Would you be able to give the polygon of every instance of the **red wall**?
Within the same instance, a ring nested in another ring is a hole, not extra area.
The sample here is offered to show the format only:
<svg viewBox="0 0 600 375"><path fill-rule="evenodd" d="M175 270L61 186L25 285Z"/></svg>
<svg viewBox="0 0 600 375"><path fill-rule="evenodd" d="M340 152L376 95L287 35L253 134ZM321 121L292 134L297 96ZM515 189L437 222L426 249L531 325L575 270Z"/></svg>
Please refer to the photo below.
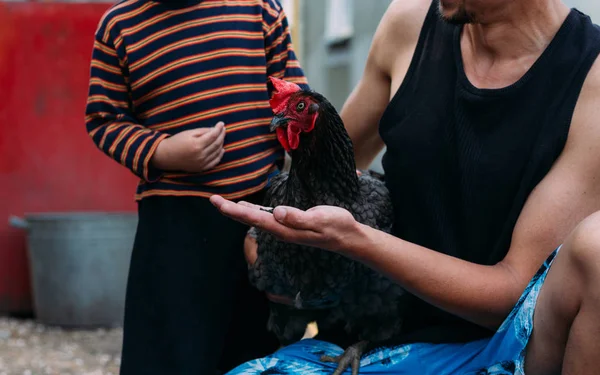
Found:
<svg viewBox="0 0 600 375"><path fill-rule="evenodd" d="M93 34L100 18L110 4L28 3L0 3L0 312L31 312L31 297L25 243L25 232L8 226L8 216L33 212L99 210L104 211L135 210L133 199L137 179L127 170L100 152L92 143L85 130L84 117Z"/></svg>

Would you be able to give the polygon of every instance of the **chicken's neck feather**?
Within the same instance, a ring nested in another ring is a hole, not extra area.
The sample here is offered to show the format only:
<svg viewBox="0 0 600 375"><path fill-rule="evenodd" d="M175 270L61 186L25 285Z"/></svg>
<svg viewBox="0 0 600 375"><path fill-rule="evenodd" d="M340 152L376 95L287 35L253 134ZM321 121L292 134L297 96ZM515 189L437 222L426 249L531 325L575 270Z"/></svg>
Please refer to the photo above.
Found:
<svg viewBox="0 0 600 375"><path fill-rule="evenodd" d="M292 161L288 181L290 190L300 192L319 200L319 196L326 195L333 195L340 200L353 202L359 192L359 184L357 175L352 142L337 111L328 101L323 98L320 107L319 116L315 125L314 129L311 133L301 134L300 148L291 153Z"/></svg>

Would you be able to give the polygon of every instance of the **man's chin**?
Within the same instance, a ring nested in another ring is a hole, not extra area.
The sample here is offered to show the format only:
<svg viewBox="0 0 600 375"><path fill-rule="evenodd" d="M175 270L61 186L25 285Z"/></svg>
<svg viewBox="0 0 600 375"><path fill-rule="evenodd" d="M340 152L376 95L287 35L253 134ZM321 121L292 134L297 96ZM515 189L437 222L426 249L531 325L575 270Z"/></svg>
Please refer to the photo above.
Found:
<svg viewBox="0 0 600 375"><path fill-rule="evenodd" d="M463 5L462 6L458 0L439 0L439 5L438 12L441 18L446 22L450 24L457 25L462 25L472 23L474 23L474 18L471 14L467 12Z"/></svg>
<svg viewBox="0 0 600 375"><path fill-rule="evenodd" d="M445 11L450 11L459 7L461 5L460 4L459 0L438 0L439 6L440 6L440 10Z"/></svg>

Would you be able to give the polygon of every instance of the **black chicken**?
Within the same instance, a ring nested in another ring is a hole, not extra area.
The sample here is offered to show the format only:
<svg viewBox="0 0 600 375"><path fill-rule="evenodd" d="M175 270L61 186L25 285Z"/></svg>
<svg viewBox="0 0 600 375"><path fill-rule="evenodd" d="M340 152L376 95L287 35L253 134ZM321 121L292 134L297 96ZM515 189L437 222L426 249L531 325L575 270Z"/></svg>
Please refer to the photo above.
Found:
<svg viewBox="0 0 600 375"><path fill-rule="evenodd" d="M401 326L403 289L392 281L362 264L329 251L282 242L270 234L262 231L254 231L258 244L258 259L250 268L250 279L255 286L272 297L271 314L268 325L284 345L301 339L309 322L316 321L320 331L339 326L356 342L347 348L343 356L336 358L324 357L320 360L338 362L338 367L334 374L339 375L351 365L353 374L358 374L359 360L368 348L376 346L398 333ZM274 90L270 103L275 115L270 124L279 141L292 157L291 171L276 176L266 194L264 205L270 207L285 205L305 210L318 205L331 205L344 208L351 212L357 221L384 231L390 231L392 223L392 206L388 191L383 182L367 173L357 174L352 143L336 110L323 96L315 92L302 90L298 85L271 77Z"/></svg>

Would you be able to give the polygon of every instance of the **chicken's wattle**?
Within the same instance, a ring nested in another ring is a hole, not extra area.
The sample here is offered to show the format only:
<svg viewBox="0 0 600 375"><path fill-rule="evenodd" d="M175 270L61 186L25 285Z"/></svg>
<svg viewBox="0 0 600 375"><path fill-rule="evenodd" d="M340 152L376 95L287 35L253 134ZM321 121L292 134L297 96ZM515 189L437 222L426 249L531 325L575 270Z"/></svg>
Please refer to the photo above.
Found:
<svg viewBox="0 0 600 375"><path fill-rule="evenodd" d="M297 127L289 124L287 128L280 127L276 129L277 138L285 150L289 152L289 151L294 150L298 148L300 142L299 137L301 129Z"/></svg>

